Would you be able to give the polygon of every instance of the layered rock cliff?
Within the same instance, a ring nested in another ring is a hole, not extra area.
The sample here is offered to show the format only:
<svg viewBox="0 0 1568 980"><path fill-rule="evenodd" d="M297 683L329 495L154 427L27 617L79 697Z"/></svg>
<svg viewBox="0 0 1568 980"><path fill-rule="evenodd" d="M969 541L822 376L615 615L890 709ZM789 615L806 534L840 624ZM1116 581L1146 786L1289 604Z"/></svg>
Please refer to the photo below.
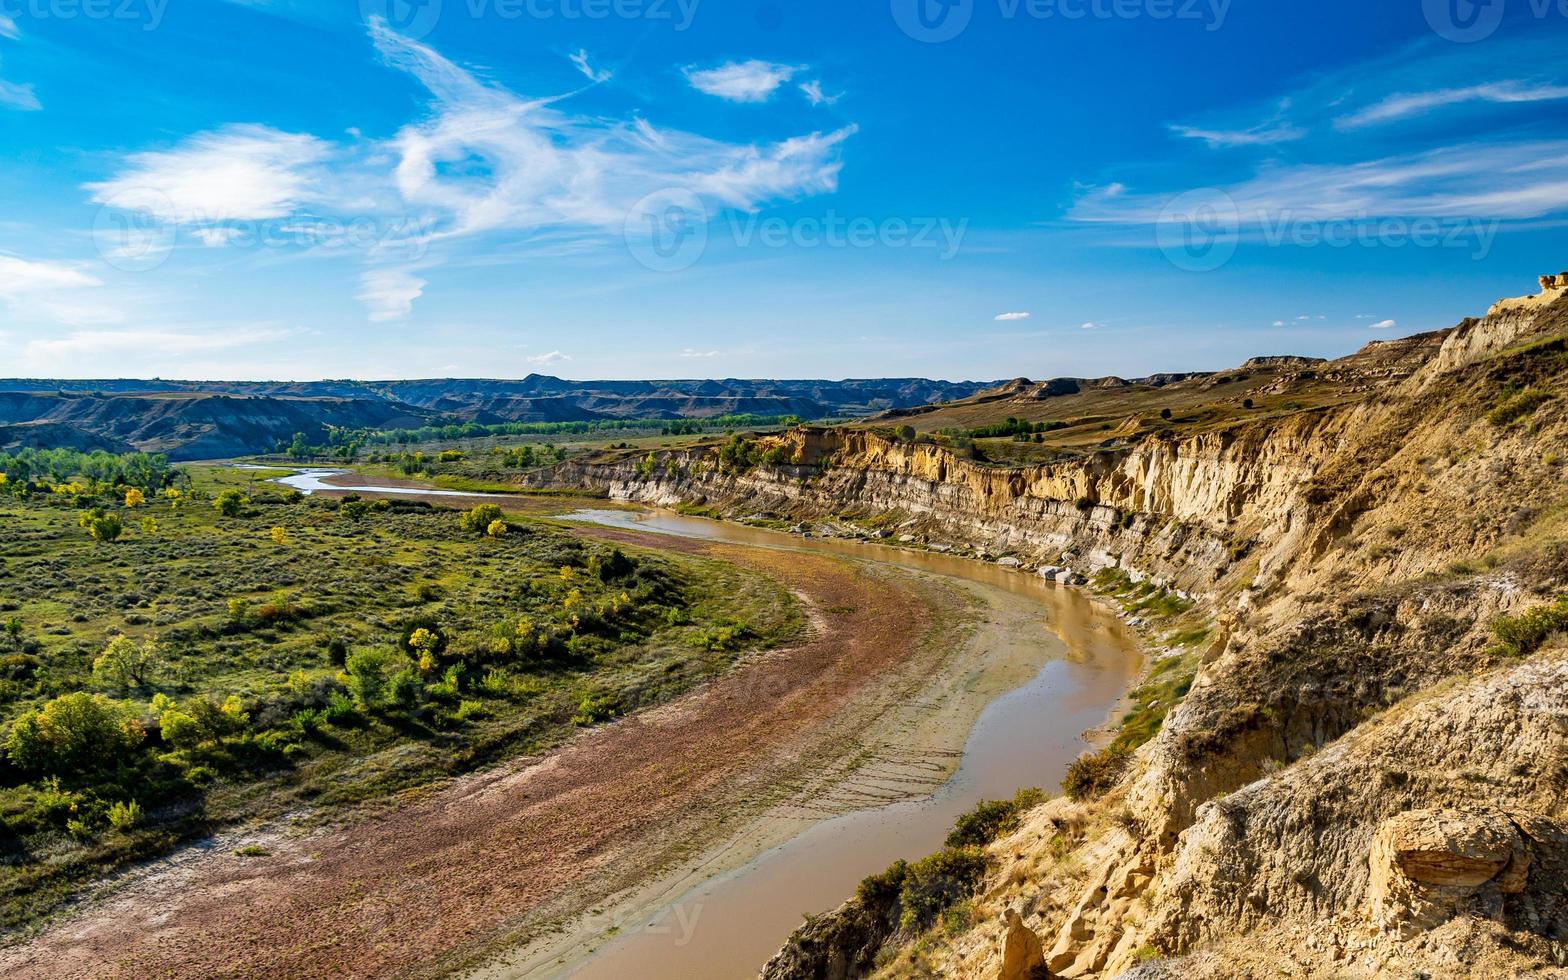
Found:
<svg viewBox="0 0 1568 980"><path fill-rule="evenodd" d="M976 902L977 925L956 935L932 936L880 961L884 976L1000 976L1039 938L1043 970L1066 977L1490 975L1568 967L1568 666L1563 649L1568 584L1568 300L1558 291L1398 349L1303 369L1358 374L1340 402L1170 437L1155 436L1035 467L991 467L944 448L859 429L799 429L724 461L713 448L576 464L559 476L630 500L887 530L916 544L959 547L1091 571L1112 566L1190 593L1221 626L1190 691L1110 792L1080 805L1057 801L1029 815L1017 834L992 846L993 872ZM814 976L809 969L776 968L768 976ZM844 975L865 974L862 949Z"/></svg>

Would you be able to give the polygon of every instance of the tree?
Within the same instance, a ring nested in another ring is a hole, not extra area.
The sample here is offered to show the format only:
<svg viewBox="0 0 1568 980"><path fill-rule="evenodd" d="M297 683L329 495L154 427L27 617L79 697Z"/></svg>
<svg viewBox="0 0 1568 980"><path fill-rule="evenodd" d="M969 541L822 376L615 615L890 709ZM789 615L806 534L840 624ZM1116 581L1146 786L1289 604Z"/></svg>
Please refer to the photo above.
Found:
<svg viewBox="0 0 1568 980"><path fill-rule="evenodd" d="M92 671L95 681L106 687L123 690L144 686L161 666L162 662L158 653L156 641L151 638L141 644L128 637L120 636L112 640L101 654L94 660Z"/></svg>
<svg viewBox="0 0 1568 980"><path fill-rule="evenodd" d="M345 667L346 685L360 707L374 707L382 701L388 678L389 668L401 658L384 649L371 649L353 652L347 659Z"/></svg>
<svg viewBox="0 0 1568 980"><path fill-rule="evenodd" d="M164 741L177 748L191 748L243 732L249 720L237 698L231 697L221 705L204 696L189 699L177 707L170 701L164 701L160 716L160 728Z"/></svg>
<svg viewBox="0 0 1568 980"><path fill-rule="evenodd" d="M140 525L143 533L147 535L155 535L159 529L157 522L153 517L147 517L142 520Z"/></svg>
<svg viewBox="0 0 1568 980"><path fill-rule="evenodd" d="M233 518L241 515L248 501L240 491L232 488L225 490L218 494L214 501L214 508L224 517Z"/></svg>
<svg viewBox="0 0 1568 980"><path fill-rule="evenodd" d="M461 525L464 531L478 534L487 533L491 525L495 522L504 519L504 514L499 506L492 504L483 504L474 508L463 516Z"/></svg>
<svg viewBox="0 0 1568 980"><path fill-rule="evenodd" d="M486 534L493 539L504 537L508 530L508 524L503 520L498 519L492 522L487 529Z"/></svg>
<svg viewBox="0 0 1568 980"><path fill-rule="evenodd" d="M120 537L124 530L123 525L119 518L114 515L106 515L91 519L87 525L89 533L93 539L102 543L112 543Z"/></svg>
<svg viewBox="0 0 1568 980"><path fill-rule="evenodd" d="M917 433L915 428L911 425L906 424L898 428L897 433L898 438L907 442L912 442L915 438ZM1015 419L1009 419L1009 422L1012 426L1017 424Z"/></svg>
<svg viewBox="0 0 1568 980"><path fill-rule="evenodd" d="M39 712L24 714L12 727L5 744L7 757L20 769L72 779L113 769L127 762L145 738L144 731L127 706L98 695L79 692L52 699Z"/></svg>
<svg viewBox="0 0 1568 980"><path fill-rule="evenodd" d="M281 546L287 544L287 532L285 528L279 526L271 528L271 538L274 544Z"/></svg>
<svg viewBox="0 0 1568 980"><path fill-rule="evenodd" d="M146 503L146 498L144 494L140 489L132 488L125 491L124 503L127 508L136 508L142 506Z"/></svg>

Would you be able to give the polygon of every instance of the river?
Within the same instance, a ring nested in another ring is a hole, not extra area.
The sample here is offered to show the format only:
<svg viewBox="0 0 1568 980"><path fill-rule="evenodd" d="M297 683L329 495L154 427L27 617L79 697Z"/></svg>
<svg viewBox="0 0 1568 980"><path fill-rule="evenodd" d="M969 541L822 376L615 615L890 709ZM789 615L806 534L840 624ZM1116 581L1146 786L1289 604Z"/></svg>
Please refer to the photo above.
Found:
<svg viewBox="0 0 1568 980"><path fill-rule="evenodd" d="M476 973L487 980L519 980L571 976L585 980L727 980L754 975L807 913L828 911L852 894L859 881L901 858L913 860L937 849L956 818L981 800L1009 797L1022 785L1054 790L1071 761L1088 747L1083 733L1103 725L1138 673L1137 641L1115 616L1083 593L1020 571L962 558L835 538L806 538L663 511L581 510L567 518L612 527L708 539L762 548L827 552L863 561L902 566L953 580L985 602L992 629L978 635L984 647L972 673L943 689L944 696L975 701L950 741L957 768L928 795L823 818L793 818L784 836L776 820L726 842L703 859L631 896L619 896L556 936L503 956ZM308 470L278 481L307 493L326 490L420 497L494 497L426 488L356 485L346 471Z"/></svg>

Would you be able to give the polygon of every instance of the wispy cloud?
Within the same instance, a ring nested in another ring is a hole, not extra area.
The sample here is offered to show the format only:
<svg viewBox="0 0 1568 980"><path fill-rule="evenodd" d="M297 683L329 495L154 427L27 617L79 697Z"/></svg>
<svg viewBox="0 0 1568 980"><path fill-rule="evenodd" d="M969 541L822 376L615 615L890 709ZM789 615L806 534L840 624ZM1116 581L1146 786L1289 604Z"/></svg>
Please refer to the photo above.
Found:
<svg viewBox="0 0 1568 980"><path fill-rule="evenodd" d="M998 322L1010 322L1026 320L1030 318L1032 314L1026 311L1008 312L997 315L994 319Z"/></svg>
<svg viewBox="0 0 1568 980"><path fill-rule="evenodd" d="M96 286L101 285L101 281L74 264L69 263L27 260L13 255L0 254L0 298L7 298L41 290L65 289Z"/></svg>
<svg viewBox="0 0 1568 980"><path fill-rule="evenodd" d="M1351 129L1390 122L1424 114L1435 109L1475 102L1496 104L1527 103L1568 99L1568 85L1532 85L1514 81L1505 81L1464 87L1412 93L1395 93L1370 106L1342 118L1337 122L1342 128Z"/></svg>
<svg viewBox="0 0 1568 980"><path fill-rule="evenodd" d="M569 56L572 63L582 74L595 84L603 83L614 77L612 72L605 70L596 70L590 63L588 54L585 49L581 49Z"/></svg>
<svg viewBox="0 0 1568 980"><path fill-rule="evenodd" d="M704 351L691 348L686 348L681 351L680 356L684 358L710 358L720 356L721 351L717 350L710 350Z"/></svg>
<svg viewBox="0 0 1568 980"><path fill-rule="evenodd" d="M32 85L6 81L0 77L0 107L26 111L40 111L42 106L35 93ZM19 34L13 21L0 14L0 36L15 40Z"/></svg>
<svg viewBox="0 0 1568 980"><path fill-rule="evenodd" d="M551 366L573 360L570 356L558 350L527 357L526 362L538 366Z"/></svg>
<svg viewBox="0 0 1568 980"><path fill-rule="evenodd" d="M1278 220L1365 220L1384 217L1473 217L1504 220L1541 218L1568 210L1568 141L1493 142L1448 146L1416 154L1340 164L1269 164L1251 178L1216 188L1233 202L1241 228L1254 228ZM1138 193L1087 192L1070 210L1070 217L1076 221L1152 225L1167 219L1164 211L1184 188Z"/></svg>
<svg viewBox="0 0 1568 980"><path fill-rule="evenodd" d="M1085 322L1080 325L1080 329L1087 330L1095 330L1100 328L1102 324L1092 321Z"/></svg>
<svg viewBox="0 0 1568 980"><path fill-rule="evenodd" d="M822 82L818 80L812 80L799 85L800 91L804 93L811 105L816 106L826 105L830 106L836 103L842 98L842 94L829 96L824 92Z"/></svg>
<svg viewBox="0 0 1568 980"><path fill-rule="evenodd" d="M377 20L370 31L387 64L412 73L437 99L430 120L405 127L394 140L396 185L402 200L446 214L438 239L493 230L622 233L639 202L655 191L684 190L721 205L750 210L768 202L836 190L842 144L857 130L852 126L828 134L814 133L764 145L728 143L680 131L658 128L643 120L625 123L568 115L554 108L551 99L525 100L505 90L485 85L427 46L398 35ZM490 172L482 179L450 176L442 172L445 162L482 155Z"/></svg>
<svg viewBox="0 0 1568 980"><path fill-rule="evenodd" d="M20 37L20 33L14 20L1 11L0 13L0 37L12 40L18 40Z"/></svg>
<svg viewBox="0 0 1568 980"><path fill-rule="evenodd" d="M1377 330L1385 330L1392 329L1398 326L1397 321L1390 319L1386 319L1370 325L1370 329Z"/></svg>
<svg viewBox="0 0 1568 980"><path fill-rule="evenodd" d="M685 68L685 75L692 86L703 93L739 103L759 103L768 101L781 86L803 69L798 67L757 60L733 62L711 69Z"/></svg>
<svg viewBox="0 0 1568 980"><path fill-rule="evenodd" d="M189 357L273 343L297 335L300 331L270 326L242 326L198 330L160 329L76 330L63 337L36 339L22 347L19 369L28 374L70 377L120 375L139 370L166 371L169 364L179 364Z"/></svg>
<svg viewBox="0 0 1568 980"><path fill-rule="evenodd" d="M1274 113L1262 122L1242 128L1219 128L1185 124L1174 124L1169 127L1172 132L1185 138L1201 140L1216 149L1252 146L1265 146L1298 140L1306 136L1306 131L1285 119L1291 107L1291 100L1287 99L1281 102Z"/></svg>
<svg viewBox="0 0 1568 980"><path fill-rule="evenodd" d="M407 318L412 312L414 302L422 296L428 282L415 275L414 270L403 268L376 268L365 271L361 280L361 289L357 298L369 309L369 319L373 322L389 322Z"/></svg>

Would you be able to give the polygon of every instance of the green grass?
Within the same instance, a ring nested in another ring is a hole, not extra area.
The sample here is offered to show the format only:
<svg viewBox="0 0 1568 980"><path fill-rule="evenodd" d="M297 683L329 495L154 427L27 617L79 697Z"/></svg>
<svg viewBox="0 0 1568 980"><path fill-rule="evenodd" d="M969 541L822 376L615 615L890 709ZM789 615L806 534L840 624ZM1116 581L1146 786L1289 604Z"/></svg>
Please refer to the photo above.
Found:
<svg viewBox="0 0 1568 980"><path fill-rule="evenodd" d="M307 498L265 482L266 472L192 467L192 491L176 504L160 497L133 511L108 492L89 500L51 494L22 499L0 493L0 738L57 698L88 691L137 728L134 750L111 756L92 772L50 769L31 756L0 761L0 929L26 928L98 876L224 824L310 807L323 814L559 744L575 729L669 700L728 669L749 651L771 647L796 634L803 620L788 592L769 580L719 561L668 553L613 549L540 521L509 515L510 531L498 540L462 531L460 513L402 501L373 501L356 520L335 500ZM92 666L117 635L154 665L139 683ZM88 505L121 515L126 534L114 545L92 542L77 518ZM221 518L212 497L227 488L242 490L249 501L239 517ZM403 642L422 624L434 640L430 657ZM190 718L174 743L176 714Z"/></svg>

